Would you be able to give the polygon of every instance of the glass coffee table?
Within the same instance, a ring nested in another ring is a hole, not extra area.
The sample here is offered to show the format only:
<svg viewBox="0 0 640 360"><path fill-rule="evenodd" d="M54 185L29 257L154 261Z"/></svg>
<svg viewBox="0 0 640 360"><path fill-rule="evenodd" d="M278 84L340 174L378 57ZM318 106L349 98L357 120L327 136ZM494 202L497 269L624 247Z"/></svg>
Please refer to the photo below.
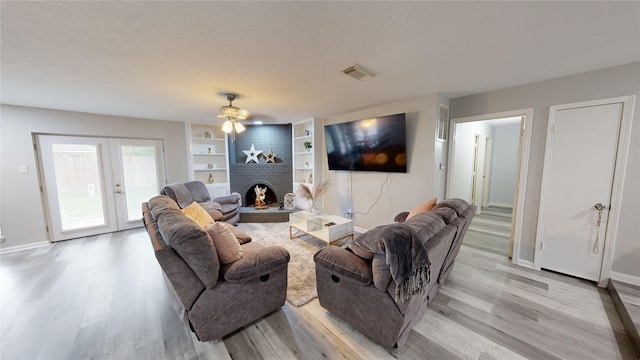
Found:
<svg viewBox="0 0 640 360"><path fill-rule="evenodd" d="M305 211L297 211L289 214L290 240L305 234L310 235L325 242L329 245L339 240L350 237L353 241L354 233L354 224L353 220L334 215L323 214L317 215L311 214ZM294 228L296 232L294 235Z"/></svg>

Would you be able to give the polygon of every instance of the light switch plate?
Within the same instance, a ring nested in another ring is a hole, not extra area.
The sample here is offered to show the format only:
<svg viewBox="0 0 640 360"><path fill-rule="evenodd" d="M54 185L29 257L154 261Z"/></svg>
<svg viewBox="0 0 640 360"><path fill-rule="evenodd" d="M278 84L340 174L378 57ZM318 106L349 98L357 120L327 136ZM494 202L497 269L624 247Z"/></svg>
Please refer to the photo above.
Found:
<svg viewBox="0 0 640 360"><path fill-rule="evenodd" d="M26 165L19 165L19 173L28 173L28 166Z"/></svg>

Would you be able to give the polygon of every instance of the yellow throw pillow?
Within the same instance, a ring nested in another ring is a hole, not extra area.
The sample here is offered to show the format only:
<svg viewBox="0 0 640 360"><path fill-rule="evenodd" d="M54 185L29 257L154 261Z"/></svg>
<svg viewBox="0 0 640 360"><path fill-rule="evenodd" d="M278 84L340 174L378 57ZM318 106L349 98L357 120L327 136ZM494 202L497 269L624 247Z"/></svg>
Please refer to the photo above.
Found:
<svg viewBox="0 0 640 360"><path fill-rule="evenodd" d="M233 233L221 223L215 222L206 227L205 229L212 239L216 249L220 263L227 264L240 260L243 256L243 252L239 242Z"/></svg>
<svg viewBox="0 0 640 360"><path fill-rule="evenodd" d="M435 197L423 203L418 205L410 211L411 212L407 215L406 220L408 220L412 217L420 213L424 212L429 211L436 205L437 199Z"/></svg>
<svg viewBox="0 0 640 360"><path fill-rule="evenodd" d="M194 220L199 225L204 229L204 227L214 222L213 218L209 215L205 209L196 202L194 201L192 204L182 209L182 212L187 216Z"/></svg>

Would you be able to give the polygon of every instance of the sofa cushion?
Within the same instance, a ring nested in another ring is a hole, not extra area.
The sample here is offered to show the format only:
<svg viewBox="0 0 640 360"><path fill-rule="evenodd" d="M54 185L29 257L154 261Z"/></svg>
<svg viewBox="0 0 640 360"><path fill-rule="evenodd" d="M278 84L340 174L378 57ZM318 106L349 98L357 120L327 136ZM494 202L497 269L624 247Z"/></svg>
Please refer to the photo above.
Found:
<svg viewBox="0 0 640 360"><path fill-rule="evenodd" d="M194 200L191 195L191 194L187 188L184 183L175 183L167 185L163 188L161 193L166 195L175 200L180 207L183 208L191 204Z"/></svg>
<svg viewBox="0 0 640 360"><path fill-rule="evenodd" d="M235 226L231 224L224 222L222 222L218 223L230 230L235 236L237 240L241 245L244 244L251 242L252 238L251 235L250 235L239 229Z"/></svg>
<svg viewBox="0 0 640 360"><path fill-rule="evenodd" d="M331 271L357 281L359 283L364 286L368 286L372 281L372 276L369 262L362 259L348 252L341 248L332 246L328 246L318 251L314 256L315 263Z"/></svg>
<svg viewBox="0 0 640 360"><path fill-rule="evenodd" d="M386 264L386 259L385 255L381 254L374 254L372 262L372 274L374 286L378 289L382 291L386 291L392 281L392 278L389 265Z"/></svg>
<svg viewBox="0 0 640 360"><path fill-rule="evenodd" d="M214 221L216 221L220 220L223 216L222 212L219 210L221 209L220 204L213 202L202 202L204 203L199 203L199 204L211 217Z"/></svg>
<svg viewBox="0 0 640 360"><path fill-rule="evenodd" d="M163 195L152 197L148 202L149 209L153 218L156 222L161 213L176 212L181 213L180 208L177 203L167 196Z"/></svg>
<svg viewBox="0 0 640 360"><path fill-rule="evenodd" d="M290 255L284 248L277 246L268 246L260 249L260 251L253 251L249 252L241 259L228 265L224 266L223 273L224 279L229 282L234 282L251 280L274 271L287 264L290 259Z"/></svg>
<svg viewBox="0 0 640 360"><path fill-rule="evenodd" d="M458 216L455 210L444 206L442 207L435 208L431 211L435 214L441 217L443 221L447 224L449 224L454 221L457 217Z"/></svg>
<svg viewBox="0 0 640 360"><path fill-rule="evenodd" d="M158 226L160 233L168 246L174 249L194 272L205 286L209 288L214 287L217 283L220 265L215 247L209 235L198 224L193 221L189 220L187 216L179 212L169 212L161 214L158 220Z"/></svg>
<svg viewBox="0 0 640 360"><path fill-rule="evenodd" d="M193 200L199 203L209 202L211 199L208 191L205 184L200 181L192 181L184 183L184 185L190 194Z"/></svg>
<svg viewBox="0 0 640 360"><path fill-rule="evenodd" d="M370 260L374 258L374 253L367 250L355 243L352 243L348 245L348 249L352 251L355 254L364 259Z"/></svg>
<svg viewBox="0 0 640 360"><path fill-rule="evenodd" d="M206 227L207 232L213 241L221 264L228 264L240 260L243 256L243 252L239 242L233 233L225 226L221 223L215 222Z"/></svg>
<svg viewBox="0 0 640 360"><path fill-rule="evenodd" d="M208 225L214 222L214 220L204 208L194 201L193 203L182 209L182 212L191 219L195 221L198 225L204 228Z"/></svg>
<svg viewBox="0 0 640 360"><path fill-rule="evenodd" d="M407 216L405 221L420 213L424 212L429 211L436 205L437 199L435 197L423 203L418 205L411 210Z"/></svg>
<svg viewBox="0 0 640 360"><path fill-rule="evenodd" d="M460 199L449 199L442 201L433 208L447 207L452 209L455 210L458 215L462 214L469 207L469 203L464 200Z"/></svg>

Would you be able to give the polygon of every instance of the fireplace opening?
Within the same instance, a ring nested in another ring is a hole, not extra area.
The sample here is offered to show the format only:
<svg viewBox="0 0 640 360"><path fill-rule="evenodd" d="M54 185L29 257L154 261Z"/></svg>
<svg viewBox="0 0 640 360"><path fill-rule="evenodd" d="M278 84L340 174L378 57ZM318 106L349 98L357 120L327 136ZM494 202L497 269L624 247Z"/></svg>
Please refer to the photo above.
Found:
<svg viewBox="0 0 640 360"><path fill-rule="evenodd" d="M245 198L245 203L247 207L256 207L256 199L257 197L255 189L257 185L258 186L263 189L266 188L265 197L264 201L267 207L275 206L279 206L278 199L277 195L272 188L267 185L263 183L258 183L253 185L246 191Z"/></svg>

